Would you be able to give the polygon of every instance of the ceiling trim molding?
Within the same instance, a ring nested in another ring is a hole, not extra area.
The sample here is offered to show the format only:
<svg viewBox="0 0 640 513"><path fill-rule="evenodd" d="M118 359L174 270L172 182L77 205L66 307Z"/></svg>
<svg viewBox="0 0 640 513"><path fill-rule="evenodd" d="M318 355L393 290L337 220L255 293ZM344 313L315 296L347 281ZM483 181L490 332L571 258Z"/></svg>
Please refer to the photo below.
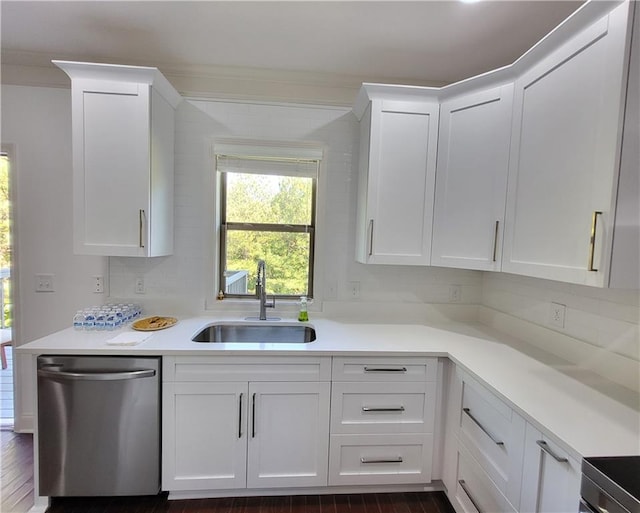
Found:
<svg viewBox="0 0 640 513"><path fill-rule="evenodd" d="M129 61L108 64L157 67L183 97L212 98L247 101L253 100L294 103L351 106L362 83L373 81L394 84L403 84L411 81L384 77L367 77L326 73L220 66L198 66ZM87 61L87 57L81 58L68 55L63 56L32 52L2 50L2 84L47 87L70 87L70 80L63 72L51 63L52 59ZM418 86L442 86L442 83L414 83ZM104 60L90 60L98 63Z"/></svg>

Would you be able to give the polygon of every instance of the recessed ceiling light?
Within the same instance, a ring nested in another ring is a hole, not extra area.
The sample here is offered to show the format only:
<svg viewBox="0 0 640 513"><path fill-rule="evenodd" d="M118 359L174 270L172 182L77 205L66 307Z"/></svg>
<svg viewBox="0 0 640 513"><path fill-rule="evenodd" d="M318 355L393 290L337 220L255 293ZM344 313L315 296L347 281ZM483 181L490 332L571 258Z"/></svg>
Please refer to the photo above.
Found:
<svg viewBox="0 0 640 513"><path fill-rule="evenodd" d="M472 3L476 3L481 1L483 0L459 0L460 2L469 4Z"/></svg>

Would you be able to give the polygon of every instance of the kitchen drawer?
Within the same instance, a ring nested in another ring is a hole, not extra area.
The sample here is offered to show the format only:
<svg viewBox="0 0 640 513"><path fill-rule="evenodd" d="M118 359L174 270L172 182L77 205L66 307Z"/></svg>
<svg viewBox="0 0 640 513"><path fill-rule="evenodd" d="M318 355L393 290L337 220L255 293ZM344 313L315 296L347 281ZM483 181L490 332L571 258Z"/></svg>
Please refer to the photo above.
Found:
<svg viewBox="0 0 640 513"><path fill-rule="evenodd" d="M227 382L240 381L297 381L330 381L331 363L331 357L296 357L266 356L262 357L242 356L177 356L163 358L163 382L196 382L219 381Z"/></svg>
<svg viewBox="0 0 640 513"><path fill-rule="evenodd" d="M334 382L332 386L331 433L433 433L436 398L436 382L382 383Z"/></svg>
<svg viewBox="0 0 640 513"><path fill-rule="evenodd" d="M464 448L460 447L458 451L458 468L455 492L448 495L457 512L474 513L516 513L515 509L477 462Z"/></svg>
<svg viewBox="0 0 640 513"><path fill-rule="evenodd" d="M475 380L461 372L462 382L462 401L460 413L459 440L498 487L512 503L518 504L521 488L522 476L521 472L526 422L506 404Z"/></svg>
<svg viewBox="0 0 640 513"><path fill-rule="evenodd" d="M333 361L332 376L333 381L368 381L391 382L420 381L437 381L437 358L403 357L335 357Z"/></svg>
<svg viewBox="0 0 640 513"><path fill-rule="evenodd" d="M398 434L396 435L332 435L330 444L329 485L353 485L427 483L431 481L433 438L433 434Z"/></svg>

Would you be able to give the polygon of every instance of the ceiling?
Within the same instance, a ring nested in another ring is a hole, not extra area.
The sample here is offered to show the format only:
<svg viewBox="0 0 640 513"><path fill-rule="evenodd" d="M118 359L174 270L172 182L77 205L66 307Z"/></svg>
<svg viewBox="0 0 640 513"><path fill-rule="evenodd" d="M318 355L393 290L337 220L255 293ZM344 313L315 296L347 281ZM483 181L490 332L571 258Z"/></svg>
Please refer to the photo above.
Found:
<svg viewBox="0 0 640 513"><path fill-rule="evenodd" d="M19 1L1 0L1 44L4 64L21 65L47 64L51 58L154 66L177 73L221 69L262 70L357 77L359 81L401 83L420 85L443 85L510 64L582 4L580 0L562 1L511 0L464 3L455 0L441 1L249 1Z"/></svg>

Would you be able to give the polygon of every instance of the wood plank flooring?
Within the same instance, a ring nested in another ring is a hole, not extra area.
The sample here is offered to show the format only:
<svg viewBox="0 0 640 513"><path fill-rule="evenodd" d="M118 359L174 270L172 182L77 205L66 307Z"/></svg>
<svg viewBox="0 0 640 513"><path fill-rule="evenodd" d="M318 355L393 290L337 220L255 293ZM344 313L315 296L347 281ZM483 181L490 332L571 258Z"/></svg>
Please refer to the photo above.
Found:
<svg viewBox="0 0 640 513"><path fill-rule="evenodd" d="M29 434L17 434L12 431L0 430L1 462L0 480L1 484L1 495L0 512L5 513L26 513L33 505L34 498L33 493L33 436Z"/></svg>
<svg viewBox="0 0 640 513"><path fill-rule="evenodd" d="M46 513L454 513L453 509L442 492L420 492L412 493L329 495L224 498L216 499L198 499L167 501L166 496L134 498L105 498L95 499L75 498L55 499Z"/></svg>
<svg viewBox="0 0 640 513"><path fill-rule="evenodd" d="M168 501L167 494L150 497L86 498L54 498L46 513L455 513L443 492L420 492L416 493L398 493L261 497L180 500ZM33 462L32 435L1 431L2 456L1 485L2 500L0 510L4 513L25 513L33 506Z"/></svg>

